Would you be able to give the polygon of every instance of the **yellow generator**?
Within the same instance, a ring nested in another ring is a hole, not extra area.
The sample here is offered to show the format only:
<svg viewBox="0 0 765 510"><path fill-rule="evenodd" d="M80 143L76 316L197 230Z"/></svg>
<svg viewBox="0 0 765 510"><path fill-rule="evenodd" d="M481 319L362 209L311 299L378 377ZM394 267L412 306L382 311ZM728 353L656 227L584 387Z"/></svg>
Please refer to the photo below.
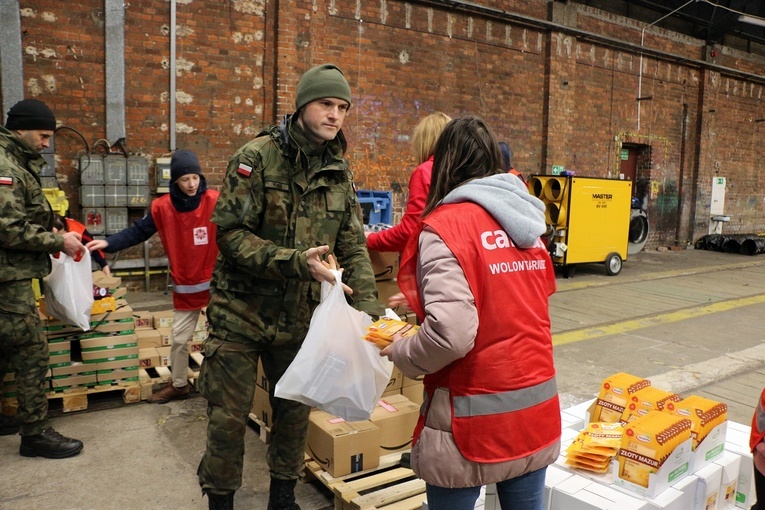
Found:
<svg viewBox="0 0 765 510"><path fill-rule="evenodd" d="M543 201L546 207L546 221L549 227L550 241L548 245L553 262L564 268L564 276L569 277L573 276L575 264L604 262L607 275L617 275L621 270L623 261L627 259L631 206L632 182L623 180L572 176L558 176L536 175L529 180L529 191Z"/></svg>

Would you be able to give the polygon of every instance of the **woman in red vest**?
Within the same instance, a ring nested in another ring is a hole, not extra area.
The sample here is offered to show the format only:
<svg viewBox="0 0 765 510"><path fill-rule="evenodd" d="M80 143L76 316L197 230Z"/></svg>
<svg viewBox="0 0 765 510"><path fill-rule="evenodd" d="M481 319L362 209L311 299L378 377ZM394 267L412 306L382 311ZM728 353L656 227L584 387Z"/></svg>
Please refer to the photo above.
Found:
<svg viewBox="0 0 765 510"><path fill-rule="evenodd" d="M411 463L416 474L426 482L428 507L432 510L472 510L483 485L496 483L502 510L542 510L545 470L559 455L561 429L547 298L556 290L553 265L540 237L546 230L543 202L529 194L521 181L503 170L497 141L488 126L478 117L468 116L451 121L442 132L435 149L432 182L422 220L403 253L398 285L422 324L415 337L397 339L382 351L410 378L424 374L425 398L420 418L414 432Z"/></svg>
<svg viewBox="0 0 765 510"><path fill-rule="evenodd" d="M415 230L419 221L424 208L430 186L433 161L433 154L436 143L445 125L452 119L442 112L434 112L419 121L412 134L412 145L413 153L418 164L411 176L408 189L409 194L405 211L400 223L390 229L367 233L367 246L369 250L381 252L403 252L409 238Z"/></svg>
<svg viewBox="0 0 765 510"><path fill-rule="evenodd" d="M752 422L750 444L753 456L755 476L755 484L757 499L757 503L750 510L758 510L765 509L765 390L764 388L754 414Z"/></svg>
<svg viewBox="0 0 765 510"><path fill-rule="evenodd" d="M86 244L91 251L101 249L110 254L145 241L158 232L170 264L170 271L173 282L173 297L174 311L172 332L173 338L170 352L172 383L147 398L147 402L160 403L188 397L188 342L192 337L202 309L208 305L210 281L218 253L216 241L216 225L211 222L211 215L219 195L218 191L208 189L198 160L194 152L187 150L176 150L171 159L171 176L170 193L153 201L149 213L130 227L103 240L96 240Z"/></svg>

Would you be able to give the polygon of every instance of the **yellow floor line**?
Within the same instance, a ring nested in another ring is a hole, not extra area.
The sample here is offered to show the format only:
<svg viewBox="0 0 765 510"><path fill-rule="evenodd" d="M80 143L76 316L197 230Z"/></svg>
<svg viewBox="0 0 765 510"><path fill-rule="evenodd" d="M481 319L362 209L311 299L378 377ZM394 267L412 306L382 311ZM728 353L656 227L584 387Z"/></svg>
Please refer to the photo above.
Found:
<svg viewBox="0 0 765 510"><path fill-rule="evenodd" d="M624 321L604 326L600 326L553 334L553 345L558 346L610 335L620 334L644 328L686 320L709 314L722 312L750 305L765 303L765 294L753 296L719 302L638 319Z"/></svg>

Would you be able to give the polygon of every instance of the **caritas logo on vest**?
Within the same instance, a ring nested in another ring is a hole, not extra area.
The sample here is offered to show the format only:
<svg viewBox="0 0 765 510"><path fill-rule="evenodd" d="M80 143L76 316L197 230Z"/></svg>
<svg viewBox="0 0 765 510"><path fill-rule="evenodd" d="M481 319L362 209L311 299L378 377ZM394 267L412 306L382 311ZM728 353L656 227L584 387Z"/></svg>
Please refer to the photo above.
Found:
<svg viewBox="0 0 765 510"><path fill-rule="evenodd" d="M546 269L546 260L545 258L530 260L521 260L505 261L497 263L490 263L489 266L492 274L534 270L542 270ZM491 251L499 249L517 248L504 230L497 230L495 231L486 231L481 234L481 244L487 250ZM537 241L532 248L540 248L545 249L545 246L541 239L537 239Z"/></svg>

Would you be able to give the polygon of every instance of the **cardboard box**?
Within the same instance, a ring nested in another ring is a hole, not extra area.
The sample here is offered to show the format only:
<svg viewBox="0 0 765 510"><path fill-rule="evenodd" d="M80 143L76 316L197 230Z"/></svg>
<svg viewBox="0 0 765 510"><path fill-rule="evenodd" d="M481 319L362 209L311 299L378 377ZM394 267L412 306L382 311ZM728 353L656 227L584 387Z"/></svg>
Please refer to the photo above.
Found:
<svg viewBox="0 0 765 510"><path fill-rule="evenodd" d="M265 374L262 363L262 359L259 357L257 368L256 381L256 385L262 387L267 393L269 390L269 382Z"/></svg>
<svg viewBox="0 0 765 510"><path fill-rule="evenodd" d="M379 459L380 429L370 421L347 422L328 413L318 410L311 413L308 431L307 446L307 453L326 471L333 477L337 477L378 467Z"/></svg>
<svg viewBox="0 0 765 510"><path fill-rule="evenodd" d="M136 330L143 329L154 329L153 321L153 317L151 312L147 311L134 311L133 316Z"/></svg>
<svg viewBox="0 0 765 510"><path fill-rule="evenodd" d="M162 310L164 311L153 312L152 314L154 326L156 328L171 328L173 324L174 310Z"/></svg>
<svg viewBox="0 0 765 510"><path fill-rule="evenodd" d="M171 346L161 347L156 348L157 353L159 358L158 366L166 366L170 367L171 365L170 354Z"/></svg>
<svg viewBox="0 0 765 510"><path fill-rule="evenodd" d="M77 362L68 365L50 368L53 379L68 377L72 375L90 375L96 373L96 367Z"/></svg>
<svg viewBox="0 0 765 510"><path fill-rule="evenodd" d="M132 334L98 337L85 339L81 339L80 342L81 348L83 353L94 351L116 349L121 349L131 347L138 348L138 338L133 332Z"/></svg>
<svg viewBox="0 0 765 510"><path fill-rule="evenodd" d="M401 389L401 394L417 405L422 405L424 401L424 386L421 382L414 385L406 386Z"/></svg>
<svg viewBox="0 0 765 510"><path fill-rule="evenodd" d="M251 411L266 427L270 429L272 425L272 409L270 403L268 392L261 387L256 385L253 406Z"/></svg>
<svg viewBox="0 0 765 510"><path fill-rule="evenodd" d="M154 330L159 334L160 338L160 347L165 346L171 346L173 339L172 331L172 327L161 327Z"/></svg>
<svg viewBox="0 0 765 510"><path fill-rule="evenodd" d="M134 313L131 307L125 303L113 312L98 314L92 314L90 319L91 327L96 326L99 322L122 321L132 320Z"/></svg>
<svg viewBox="0 0 765 510"><path fill-rule="evenodd" d="M139 367L138 358L131 358L127 359L98 362L95 367L99 373L105 373L114 370L138 370Z"/></svg>
<svg viewBox="0 0 765 510"><path fill-rule="evenodd" d="M649 475L648 487L644 487L615 476L613 481L614 485L625 488L646 498L654 498L664 490L682 478L690 473L692 440L688 439L677 446L674 450L659 468L657 472ZM620 450L620 455L625 451Z"/></svg>
<svg viewBox="0 0 765 510"><path fill-rule="evenodd" d="M137 345L130 347L115 348L109 349L102 349L82 352L82 360L86 363L94 363L118 360L133 359L137 361L139 357L139 351Z"/></svg>
<svg viewBox="0 0 765 510"><path fill-rule="evenodd" d="M97 378L95 373L85 375L72 375L56 379L52 379L51 383L54 390L61 390L72 387L82 386L86 387L95 386L97 382Z"/></svg>
<svg viewBox="0 0 765 510"><path fill-rule="evenodd" d="M137 366L133 369L117 369L97 373L97 384L102 385L106 385L121 381L130 382L139 380L139 371Z"/></svg>
<svg viewBox="0 0 765 510"><path fill-rule="evenodd" d="M397 276L399 269L399 252L380 252L369 249L369 253L375 278L378 281L392 280Z"/></svg>
<svg viewBox="0 0 765 510"><path fill-rule="evenodd" d="M162 347L162 340L161 336L157 330L151 329L136 329L134 334L136 336L139 349Z"/></svg>
<svg viewBox="0 0 765 510"><path fill-rule="evenodd" d="M648 506L647 508L651 510L692 510L694 503L694 494L676 489L670 486L654 498L647 500Z"/></svg>
<svg viewBox="0 0 765 510"><path fill-rule="evenodd" d="M202 351L204 341L197 341L191 340L193 341L188 342L188 347L189 353L200 352Z"/></svg>
<svg viewBox="0 0 765 510"><path fill-rule="evenodd" d="M102 322L91 321L91 333L132 333L135 329L134 322L132 316L129 318L117 320L109 320Z"/></svg>
<svg viewBox="0 0 765 510"><path fill-rule="evenodd" d="M60 353L55 355L49 355L49 367L53 368L54 367L58 367L67 366L71 364L71 355L68 351L64 353Z"/></svg>
<svg viewBox="0 0 765 510"><path fill-rule="evenodd" d="M757 499L755 488L753 458L747 441L746 445L742 445L735 443L726 442L726 451L730 452L740 457L739 471L739 475L737 483L736 502L736 507L749 510Z"/></svg>
<svg viewBox="0 0 765 510"><path fill-rule="evenodd" d="M401 390L403 383L403 375L399 369L394 366L392 371L391 376L386 387L384 391L387 392L391 390Z"/></svg>
<svg viewBox="0 0 765 510"><path fill-rule="evenodd" d="M607 509L618 510L646 510L646 502L633 496L620 492L615 489L597 483L585 477L576 474L557 484L552 490L552 495L550 499L550 510L602 510Z"/></svg>
<svg viewBox="0 0 765 510"><path fill-rule="evenodd" d="M702 510L716 508L718 497L720 491L722 476L722 467L714 463L710 463L698 470L695 474L698 480L695 502L695 508Z"/></svg>
<svg viewBox="0 0 765 510"><path fill-rule="evenodd" d="M380 428L380 456L410 449L413 437L413 432L418 420L420 407L402 395L395 395L381 399L378 403L370 416L370 421Z"/></svg>
<svg viewBox="0 0 765 510"><path fill-rule="evenodd" d="M727 422L723 422L712 430L708 434L692 453L691 462L691 473L694 473L706 465L723 456L727 426Z"/></svg>
<svg viewBox="0 0 765 510"><path fill-rule="evenodd" d="M721 482L717 502L717 510L731 510L735 508L736 504L736 496L740 466L741 457L731 452L724 452L722 456L715 460L714 463L721 466L722 470Z"/></svg>
<svg viewBox="0 0 765 510"><path fill-rule="evenodd" d="M155 347L149 348L140 348L138 354L138 361L139 367L143 368L156 367L160 366L160 362L159 355Z"/></svg>
<svg viewBox="0 0 765 510"><path fill-rule="evenodd" d="M560 468L553 464L548 466L545 473L544 500L543 507L547 509L550 505L553 489L559 484L571 477L576 475L570 471ZM487 496L489 493L489 489L487 485Z"/></svg>
<svg viewBox="0 0 765 510"><path fill-rule="evenodd" d="M390 297L401 292L395 279L391 280L377 281L376 284L376 288L378 295L378 300L383 306L388 307L387 302ZM393 310L397 313L400 311L404 311L397 308Z"/></svg>

